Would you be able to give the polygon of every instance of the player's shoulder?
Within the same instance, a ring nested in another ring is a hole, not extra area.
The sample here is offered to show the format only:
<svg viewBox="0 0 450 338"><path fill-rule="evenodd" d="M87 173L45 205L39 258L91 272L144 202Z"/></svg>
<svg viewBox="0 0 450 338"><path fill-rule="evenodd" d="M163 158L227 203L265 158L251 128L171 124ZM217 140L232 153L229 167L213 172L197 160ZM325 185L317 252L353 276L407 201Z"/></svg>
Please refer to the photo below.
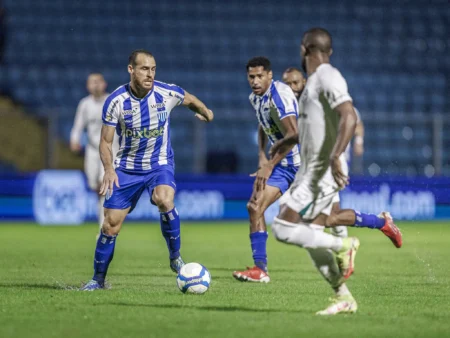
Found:
<svg viewBox="0 0 450 338"><path fill-rule="evenodd" d="M326 63L327 64L322 64L317 68L316 72L318 77L320 81L327 80L335 80L333 79L339 80L344 79L344 78L339 70L335 67L330 64Z"/></svg>
<svg viewBox="0 0 450 338"><path fill-rule="evenodd" d="M281 81L277 81L279 80L275 81L274 81L271 86L271 92L272 96L273 96L277 94L281 96L290 95L288 96L294 95L291 88L287 85Z"/></svg>
<svg viewBox="0 0 450 338"><path fill-rule="evenodd" d="M179 94L184 95L184 90L179 86L175 84L171 84L160 81L155 80L154 83L154 90L164 95L173 96L175 96L175 92Z"/></svg>
<svg viewBox="0 0 450 338"><path fill-rule="evenodd" d="M114 109L116 105L120 102L125 100L129 95L126 84L124 84L115 89L113 92L108 95L105 101L104 107L112 107L109 109Z"/></svg>
<svg viewBox="0 0 450 338"><path fill-rule="evenodd" d="M94 99L92 97L91 95L88 95L84 97L79 101L79 105L83 105L87 104Z"/></svg>

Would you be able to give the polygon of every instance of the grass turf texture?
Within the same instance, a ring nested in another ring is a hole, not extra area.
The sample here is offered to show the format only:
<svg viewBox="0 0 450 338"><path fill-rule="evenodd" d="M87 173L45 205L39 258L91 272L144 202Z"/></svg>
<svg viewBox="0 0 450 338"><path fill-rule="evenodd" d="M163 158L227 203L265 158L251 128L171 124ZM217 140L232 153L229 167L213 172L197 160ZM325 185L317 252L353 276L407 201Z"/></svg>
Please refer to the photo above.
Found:
<svg viewBox="0 0 450 338"><path fill-rule="evenodd" d="M318 317L313 314L327 306L331 292L328 285L315 270L305 250L277 243L270 235L268 244L269 264L272 282L268 284L239 283L231 277L233 269L240 269L252 263L246 223L184 223L182 228L182 253L186 262L194 261L204 264L212 274L212 287L204 296L184 295L177 288L175 275L169 269L167 250L158 225L126 224L117 241L115 256L108 274L112 289L90 293L71 290L92 277L92 263L96 228L93 224L79 227L41 227L30 224L0 224L0 337L195 337L295 337L308 335L316 337L450 337L450 290L449 253L450 223L400 223L404 236L404 248L397 250L381 232L365 229L351 229L351 234L359 236L361 245L356 261L356 271L347 284L360 305L357 314L331 317Z"/></svg>

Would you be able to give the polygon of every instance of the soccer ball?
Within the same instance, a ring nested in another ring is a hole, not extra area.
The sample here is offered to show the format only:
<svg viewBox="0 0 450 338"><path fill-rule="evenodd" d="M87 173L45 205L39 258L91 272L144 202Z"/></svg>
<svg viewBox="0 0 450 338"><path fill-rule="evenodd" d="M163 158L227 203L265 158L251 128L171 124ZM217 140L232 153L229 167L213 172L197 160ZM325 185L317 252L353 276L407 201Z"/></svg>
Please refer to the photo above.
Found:
<svg viewBox="0 0 450 338"><path fill-rule="evenodd" d="M211 276L208 270L202 265L198 263L188 263L183 266L180 270L177 277L177 285L181 292L185 293L202 294L206 292L209 288L211 281Z"/></svg>

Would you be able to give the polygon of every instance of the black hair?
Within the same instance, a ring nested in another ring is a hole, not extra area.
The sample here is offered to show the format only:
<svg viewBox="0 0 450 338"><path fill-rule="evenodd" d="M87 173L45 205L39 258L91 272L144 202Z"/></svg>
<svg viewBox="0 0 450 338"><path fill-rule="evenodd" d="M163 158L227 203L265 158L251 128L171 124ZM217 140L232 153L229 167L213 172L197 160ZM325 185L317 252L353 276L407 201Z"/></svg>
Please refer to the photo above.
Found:
<svg viewBox="0 0 450 338"><path fill-rule="evenodd" d="M144 49L137 49L132 52L129 57L129 62L128 64L133 66L134 68L136 65L136 60L138 55L140 54L144 54L153 58L155 57L148 51Z"/></svg>
<svg viewBox="0 0 450 338"><path fill-rule="evenodd" d="M261 56L257 56L259 57L254 57L248 61L247 65L246 66L247 71L248 71L250 67L257 67L262 66L265 71L271 71L271 63L269 59L265 57Z"/></svg>

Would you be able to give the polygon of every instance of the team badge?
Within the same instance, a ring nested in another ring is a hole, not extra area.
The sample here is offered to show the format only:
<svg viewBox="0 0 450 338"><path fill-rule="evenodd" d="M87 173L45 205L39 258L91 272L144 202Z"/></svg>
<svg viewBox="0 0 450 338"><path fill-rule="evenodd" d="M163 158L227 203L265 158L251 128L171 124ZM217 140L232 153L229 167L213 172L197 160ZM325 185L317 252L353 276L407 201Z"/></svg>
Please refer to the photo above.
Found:
<svg viewBox="0 0 450 338"><path fill-rule="evenodd" d="M157 113L158 119L159 121L164 122L167 120L168 116L168 112L164 111L162 111Z"/></svg>

